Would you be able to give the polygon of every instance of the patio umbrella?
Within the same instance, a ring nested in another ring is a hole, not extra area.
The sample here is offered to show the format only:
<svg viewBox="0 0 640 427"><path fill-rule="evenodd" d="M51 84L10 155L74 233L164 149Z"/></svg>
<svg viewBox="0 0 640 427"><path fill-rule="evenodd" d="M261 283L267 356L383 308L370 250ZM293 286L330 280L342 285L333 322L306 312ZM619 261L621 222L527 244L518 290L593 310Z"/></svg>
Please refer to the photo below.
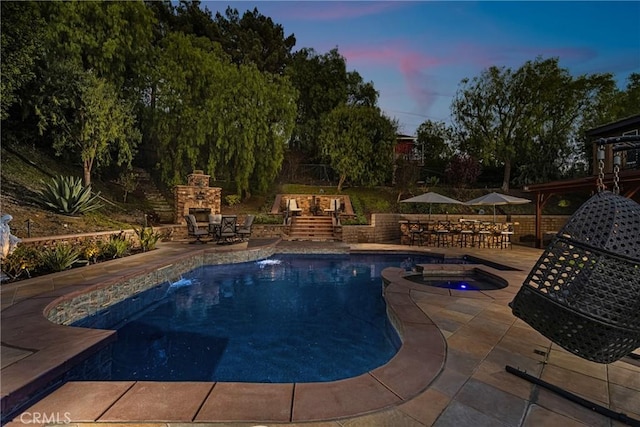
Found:
<svg viewBox="0 0 640 427"><path fill-rule="evenodd" d="M429 217L430 219L432 204L436 203L439 204L463 204L463 202L453 199L435 192L429 192L407 199L400 201L403 203L429 203Z"/></svg>
<svg viewBox="0 0 640 427"><path fill-rule="evenodd" d="M494 221L495 223L495 215L496 217L495 208L496 205L521 204L531 203L531 200L508 195L494 192L491 193L487 194L469 201L465 202L466 205L493 205L493 209Z"/></svg>

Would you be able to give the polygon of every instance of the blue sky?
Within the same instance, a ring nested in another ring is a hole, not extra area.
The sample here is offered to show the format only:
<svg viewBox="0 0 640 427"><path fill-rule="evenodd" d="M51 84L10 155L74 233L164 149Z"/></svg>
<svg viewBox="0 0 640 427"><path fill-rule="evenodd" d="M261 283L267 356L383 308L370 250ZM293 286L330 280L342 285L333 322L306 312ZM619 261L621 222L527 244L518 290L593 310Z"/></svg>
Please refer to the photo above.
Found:
<svg viewBox="0 0 640 427"><path fill-rule="evenodd" d="M304 47L313 47L320 55L336 47L346 59L348 69L358 71L365 81L372 81L380 94L379 104L388 116L399 120L401 133L412 134L425 119L450 123L450 105L462 79L475 77L492 65L517 69L527 61L542 58L558 57L560 65L574 75L598 73L613 73L621 88L625 88L627 76L640 70L640 1L570 1L566 2L546 1L531 2L519 1L369 1L248 1L222 2L202 1L212 12L223 12L228 5L243 13L254 8L284 28L285 35L294 34L297 40L294 51Z"/></svg>

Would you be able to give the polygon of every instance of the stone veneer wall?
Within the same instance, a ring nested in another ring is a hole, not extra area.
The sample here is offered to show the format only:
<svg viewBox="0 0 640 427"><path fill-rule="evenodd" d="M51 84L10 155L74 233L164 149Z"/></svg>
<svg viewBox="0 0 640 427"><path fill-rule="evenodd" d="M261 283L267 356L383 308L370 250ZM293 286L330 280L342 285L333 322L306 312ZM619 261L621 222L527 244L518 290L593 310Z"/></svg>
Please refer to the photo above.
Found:
<svg viewBox="0 0 640 427"><path fill-rule="evenodd" d="M134 244L139 244L139 240L133 228L125 230L111 231L89 233L75 234L54 236L27 238L22 238L22 241L17 245L23 246L35 247L39 249L46 248L52 248L59 244L69 244L73 246L79 245L89 241L101 241L105 242L109 240L112 235L117 235L122 234L125 238L130 240ZM159 227L153 227L153 229L162 233L167 234L172 230Z"/></svg>
<svg viewBox="0 0 640 427"><path fill-rule="evenodd" d="M277 208L277 212L282 212L286 210L286 201L289 199L295 199L299 208L302 209L301 215L312 215L314 210L314 203L319 211L315 214L320 215L329 215L328 213L324 213L324 209L330 209L331 201L335 199L339 199L344 210L343 214L350 215L354 214L349 195L314 194L281 194L279 207Z"/></svg>
<svg viewBox="0 0 640 427"><path fill-rule="evenodd" d="M204 265L211 265L247 262L270 257L276 251L272 245L268 247L238 251L220 252L208 252L204 251L194 256L193 254L178 261L174 261L170 264L148 273L144 273L134 277L122 278L116 278L108 282L101 283L77 294L54 302L45 309L45 316L52 322L63 325L69 325L86 317L93 315L125 299L152 288L157 285L169 281L173 282L179 280L182 274Z"/></svg>
<svg viewBox="0 0 640 427"><path fill-rule="evenodd" d="M123 235L137 245L140 241L132 228L127 230L111 231L67 235L27 238L23 238L19 245L41 248L55 247L58 244L70 244L74 246L82 244L88 241L108 241L111 236L123 233ZM257 238L279 238L286 234L287 229L284 225L278 224L253 224L252 229L252 237ZM188 238L186 225L180 225L172 224L153 227L154 232L160 233L162 237L161 241L172 241L184 239Z"/></svg>
<svg viewBox="0 0 640 427"><path fill-rule="evenodd" d="M221 213L220 209L221 203L221 188L215 187L195 187L179 185L174 188L175 208L175 222L179 224L186 224L183 216L189 214L189 208L210 209L212 214L217 214Z"/></svg>

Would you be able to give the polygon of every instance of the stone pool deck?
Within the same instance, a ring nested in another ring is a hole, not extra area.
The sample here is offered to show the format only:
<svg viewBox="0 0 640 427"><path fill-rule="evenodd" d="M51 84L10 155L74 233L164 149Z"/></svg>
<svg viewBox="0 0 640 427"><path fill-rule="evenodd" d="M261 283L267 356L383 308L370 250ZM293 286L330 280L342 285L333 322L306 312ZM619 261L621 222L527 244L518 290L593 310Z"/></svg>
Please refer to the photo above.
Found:
<svg viewBox="0 0 640 427"><path fill-rule="evenodd" d="M640 367L629 358L606 365L589 362L563 350L512 315L508 305L542 251L514 245L514 249L432 248L371 244L344 245L307 242L276 242L271 240L226 246L188 244L184 242L163 243L151 253L1 286L2 310L2 394L4 414L6 402L35 393L40 386L53 378L80 354L94 351L113 337L111 331L87 330L56 325L46 319L42 311L57 299L108 283L153 271L178 261L198 257L206 250L208 255L223 258L259 247L275 247L276 252L374 251L397 251L416 250L455 256L466 254L514 267L520 271L497 271L484 266L510 283L507 288L494 291L452 291L408 283L392 270L386 275L391 284L385 290L389 310L403 337L403 347L390 363L357 378L328 383L274 384L173 382L68 382L26 410L7 425L55 423L81 425L104 423L160 425L194 423L215 425L398 426L614 426L622 425L505 371L506 364L640 421Z"/></svg>

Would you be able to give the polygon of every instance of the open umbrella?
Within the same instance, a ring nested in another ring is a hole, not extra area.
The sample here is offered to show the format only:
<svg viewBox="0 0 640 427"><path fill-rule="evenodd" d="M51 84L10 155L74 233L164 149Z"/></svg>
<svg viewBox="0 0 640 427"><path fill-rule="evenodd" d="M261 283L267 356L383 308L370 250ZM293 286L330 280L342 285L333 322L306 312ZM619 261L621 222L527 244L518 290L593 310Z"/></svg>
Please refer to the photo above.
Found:
<svg viewBox="0 0 640 427"><path fill-rule="evenodd" d="M432 204L436 203L439 204L463 204L463 202L453 199L435 192L429 192L407 199L400 201L403 203L429 203L429 219L430 217Z"/></svg>
<svg viewBox="0 0 640 427"><path fill-rule="evenodd" d="M494 223L496 214L495 211L495 206L498 205L519 204L523 204L530 203L531 200L508 195L494 192L487 194L469 201L465 202L466 205L493 205Z"/></svg>

